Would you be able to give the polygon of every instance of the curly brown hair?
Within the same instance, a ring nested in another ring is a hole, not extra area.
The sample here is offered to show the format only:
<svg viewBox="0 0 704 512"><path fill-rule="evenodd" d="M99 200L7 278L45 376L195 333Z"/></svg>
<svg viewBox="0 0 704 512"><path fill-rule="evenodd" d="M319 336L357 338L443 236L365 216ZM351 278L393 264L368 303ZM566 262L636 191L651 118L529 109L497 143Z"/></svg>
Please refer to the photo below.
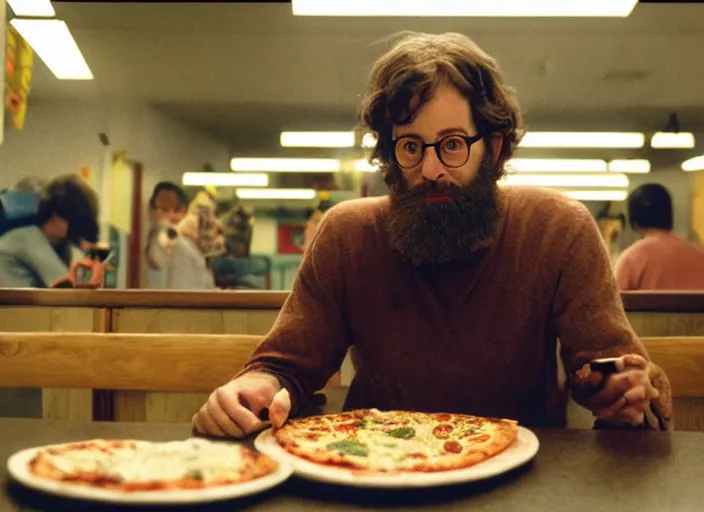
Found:
<svg viewBox="0 0 704 512"><path fill-rule="evenodd" d="M423 105L429 101L439 86L447 84L454 86L466 97L470 104L474 123L482 135L500 134L502 138L501 150L495 168L496 180L503 175L505 162L510 158L524 133L523 119L514 89L505 84L496 61L466 36L455 33L437 35L421 33L409 33L376 62L372 69L361 111L361 120L365 126L376 134L377 142L371 157L371 161L377 161L388 185L393 185L401 174L393 162L392 126L409 124Z"/></svg>

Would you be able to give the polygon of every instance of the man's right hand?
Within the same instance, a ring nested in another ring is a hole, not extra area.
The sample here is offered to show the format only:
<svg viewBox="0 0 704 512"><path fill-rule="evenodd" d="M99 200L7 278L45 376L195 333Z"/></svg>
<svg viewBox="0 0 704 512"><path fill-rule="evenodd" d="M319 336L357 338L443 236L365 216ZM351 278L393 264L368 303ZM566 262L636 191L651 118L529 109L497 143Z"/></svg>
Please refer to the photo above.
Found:
<svg viewBox="0 0 704 512"><path fill-rule="evenodd" d="M253 371L243 375L216 389L197 413L192 418L193 425L199 433L214 436L241 438L265 428L269 425L269 421L262 420L264 414L267 410L270 423L276 428L281 427L288 418L291 407L290 395L274 375Z"/></svg>

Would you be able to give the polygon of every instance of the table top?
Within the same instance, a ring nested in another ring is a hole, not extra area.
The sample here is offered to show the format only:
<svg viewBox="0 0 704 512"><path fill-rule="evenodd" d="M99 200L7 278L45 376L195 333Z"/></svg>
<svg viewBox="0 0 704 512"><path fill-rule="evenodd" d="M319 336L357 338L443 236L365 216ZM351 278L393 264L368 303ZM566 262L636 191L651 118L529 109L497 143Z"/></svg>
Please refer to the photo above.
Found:
<svg viewBox="0 0 704 512"><path fill-rule="evenodd" d="M667 433L635 431L548 430L535 429L542 445L536 459L528 465L491 480L450 487L396 491L353 489L306 481L294 477L280 487L254 497L198 507L199 511L347 511L381 509L395 510L474 511L596 511L700 511L704 502L704 433L692 432ZM32 446L94 438L133 437L156 441L183 439L191 434L190 424L96 423L14 419L0 419L0 456L4 461L14 452ZM58 498L31 491L10 480L3 464L2 471L5 482L0 500L0 511L44 511L115 510L115 508Z"/></svg>

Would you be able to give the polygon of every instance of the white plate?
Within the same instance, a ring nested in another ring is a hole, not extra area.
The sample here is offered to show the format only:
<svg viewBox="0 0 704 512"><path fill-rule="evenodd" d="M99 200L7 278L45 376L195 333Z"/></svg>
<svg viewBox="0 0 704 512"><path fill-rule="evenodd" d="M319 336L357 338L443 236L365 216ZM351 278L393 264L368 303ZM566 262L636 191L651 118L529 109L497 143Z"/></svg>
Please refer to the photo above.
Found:
<svg viewBox="0 0 704 512"><path fill-rule="evenodd" d="M17 481L25 486L45 492L69 498L124 504L147 504L170 505L205 503L243 497L259 493L276 486L288 479L293 471L291 465L283 461L278 461L279 466L276 471L268 475L240 484L225 485L204 489L193 489L156 491L120 492L114 490L94 488L41 478L34 475L28 470L28 464L38 451L48 447L38 447L17 452L8 459L7 467L10 475Z"/></svg>
<svg viewBox="0 0 704 512"><path fill-rule="evenodd" d="M467 468L430 473L362 474L343 468L318 464L296 456L286 451L278 444L270 429L261 433L255 441L255 447L261 452L278 461L289 463L293 468L296 475L312 480L343 485L362 487L391 488L430 487L464 483L489 478L506 472L525 464L535 456L539 448L539 442L534 433L523 427L518 427L518 434L515 443L499 454L486 461Z"/></svg>

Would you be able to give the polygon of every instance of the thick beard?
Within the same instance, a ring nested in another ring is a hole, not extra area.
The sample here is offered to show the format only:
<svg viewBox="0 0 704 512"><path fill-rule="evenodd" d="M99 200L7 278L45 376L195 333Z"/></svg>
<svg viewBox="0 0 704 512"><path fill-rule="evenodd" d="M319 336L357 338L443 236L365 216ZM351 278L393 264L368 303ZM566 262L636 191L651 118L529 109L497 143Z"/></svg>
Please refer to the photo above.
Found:
<svg viewBox="0 0 704 512"><path fill-rule="evenodd" d="M486 161L475 178L468 186L464 187L435 182L427 182L410 189L402 177L390 188L391 205L387 226L388 235L391 247L416 265L466 261L475 253L490 246L495 236L500 216L500 204L498 196L497 173ZM438 202L426 201L428 194L447 194L451 200Z"/></svg>

